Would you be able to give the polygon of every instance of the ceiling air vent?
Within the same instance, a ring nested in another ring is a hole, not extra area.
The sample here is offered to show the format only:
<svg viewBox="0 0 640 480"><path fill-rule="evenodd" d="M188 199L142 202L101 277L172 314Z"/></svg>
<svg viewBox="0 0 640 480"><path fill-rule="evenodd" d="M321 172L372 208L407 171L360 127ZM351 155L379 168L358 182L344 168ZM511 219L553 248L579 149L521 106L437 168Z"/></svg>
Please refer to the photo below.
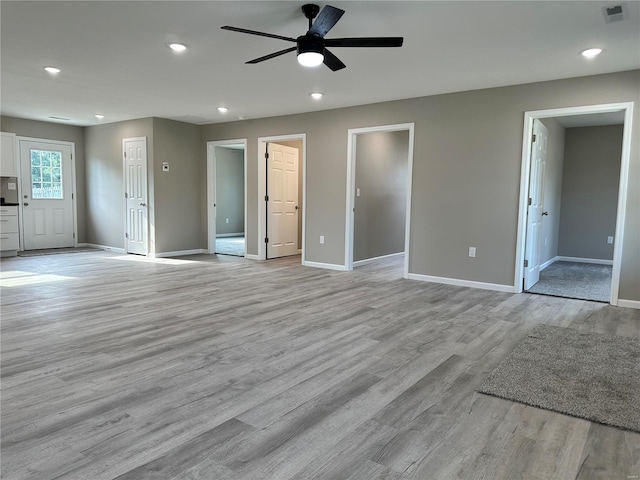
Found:
<svg viewBox="0 0 640 480"><path fill-rule="evenodd" d="M615 5L601 8L603 12L604 18L606 23L610 23L619 21L623 20L626 10L625 4L618 4L620 5Z"/></svg>

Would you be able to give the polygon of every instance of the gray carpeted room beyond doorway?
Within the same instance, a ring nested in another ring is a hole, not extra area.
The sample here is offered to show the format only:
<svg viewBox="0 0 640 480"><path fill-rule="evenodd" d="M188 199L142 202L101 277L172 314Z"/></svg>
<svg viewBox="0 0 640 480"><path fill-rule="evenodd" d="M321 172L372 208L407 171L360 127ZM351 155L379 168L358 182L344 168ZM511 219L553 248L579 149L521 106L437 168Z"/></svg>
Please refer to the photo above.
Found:
<svg viewBox="0 0 640 480"><path fill-rule="evenodd" d="M569 298L606 302L610 302L611 288L612 266L596 264L561 261L557 261L540 272L540 280L526 292Z"/></svg>

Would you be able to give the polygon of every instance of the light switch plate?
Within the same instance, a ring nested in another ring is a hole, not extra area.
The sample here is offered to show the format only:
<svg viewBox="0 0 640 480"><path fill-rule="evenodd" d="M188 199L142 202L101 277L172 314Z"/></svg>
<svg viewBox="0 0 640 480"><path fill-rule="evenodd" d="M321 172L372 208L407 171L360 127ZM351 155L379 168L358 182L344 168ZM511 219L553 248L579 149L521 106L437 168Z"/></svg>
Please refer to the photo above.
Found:
<svg viewBox="0 0 640 480"><path fill-rule="evenodd" d="M10 190L16 190L16 183L10 182L8 182L7 185L7 189Z"/></svg>

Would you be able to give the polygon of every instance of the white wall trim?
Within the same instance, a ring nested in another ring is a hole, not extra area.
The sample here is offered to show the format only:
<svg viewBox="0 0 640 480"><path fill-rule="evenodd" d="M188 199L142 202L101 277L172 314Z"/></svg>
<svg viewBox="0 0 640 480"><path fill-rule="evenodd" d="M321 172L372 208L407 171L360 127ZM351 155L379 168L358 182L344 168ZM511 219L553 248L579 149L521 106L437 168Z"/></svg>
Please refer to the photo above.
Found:
<svg viewBox="0 0 640 480"><path fill-rule="evenodd" d="M260 260L259 256L254 254L246 254L245 257L246 259L253 260Z"/></svg>
<svg viewBox="0 0 640 480"><path fill-rule="evenodd" d="M495 284L482 282L457 279L445 277L441 277L410 273L409 273L407 278L411 280L415 280L449 285L472 288L479 289L496 291L508 293L514 293L514 288L510 285Z"/></svg>
<svg viewBox="0 0 640 480"><path fill-rule="evenodd" d="M611 293L611 304L617 306L622 256L626 209L627 189L630 159L632 123L634 101L608 104L581 106L525 112L524 117L520 187L514 279L514 292L519 293L523 291L524 262L526 235L527 204L531 157L530 139L533 131L533 123L535 119L558 117L580 114L587 114L623 111L625 115L624 122L619 186L614 248Z"/></svg>
<svg viewBox="0 0 640 480"><path fill-rule="evenodd" d="M207 236L207 253L215 254L216 225L215 194L215 172L216 168L215 153L215 147L221 147L242 144L244 148L243 163L244 161L244 231L247 232L247 214L248 210L247 199L247 138L242 139L236 139L216 141L208 141L207 144Z"/></svg>
<svg viewBox="0 0 640 480"><path fill-rule="evenodd" d="M332 264L323 263L319 262L306 261L302 263L303 266L317 268L333 270L340 271L346 271L346 267L344 265Z"/></svg>
<svg viewBox="0 0 640 480"><path fill-rule="evenodd" d="M556 256L545 262L540 265L540 271L544 270L546 268L557 261L558 261L558 257Z"/></svg>
<svg viewBox="0 0 640 480"><path fill-rule="evenodd" d="M354 240L355 177L356 161L356 135L366 133L403 131L407 129L409 133L407 182L406 197L405 237L404 262L403 278L408 278L409 272L410 230L413 165L414 149L414 137L415 123L408 123L349 129L348 134L347 156L346 201L345 236L345 270L352 270L354 266L353 258Z"/></svg>
<svg viewBox="0 0 640 480"><path fill-rule="evenodd" d="M126 253L125 249L123 248L114 247L97 244L89 243L83 243L78 245L79 246L84 246L96 248L106 251L108 251L116 253L122 253L122 254Z"/></svg>
<svg viewBox="0 0 640 480"><path fill-rule="evenodd" d="M258 256L260 260L266 260L266 246L264 242L266 235L266 208L264 200L266 193L266 173L265 156L267 143L282 141L302 140L302 160L299 164L299 168L302 168L302 245L300 246L302 251L301 259L303 265L306 257L306 213L307 209L306 188L307 183L306 178L306 142L306 133L300 133L298 134L292 134L262 137L258 137L258 235Z"/></svg>
<svg viewBox="0 0 640 480"><path fill-rule="evenodd" d="M353 262L354 267L365 265L380 260L399 256L404 255L404 252L397 252L399 253L395 253L376 257L374 257Z"/></svg>
<svg viewBox="0 0 640 480"><path fill-rule="evenodd" d="M191 249L189 250L175 251L165 252L151 253L147 256L150 258L162 258L183 256L201 254L208 254L208 249Z"/></svg>
<svg viewBox="0 0 640 480"><path fill-rule="evenodd" d="M633 300L619 299L618 300L618 307L626 308L639 309L640 309L640 301Z"/></svg>
<svg viewBox="0 0 640 480"><path fill-rule="evenodd" d="M216 238L236 237L240 236L244 237L246 233L242 232L237 232L235 233L228 233L220 234L216 233Z"/></svg>
<svg viewBox="0 0 640 480"><path fill-rule="evenodd" d="M580 257L558 256L553 259L555 263L555 261L563 261L581 263L595 264L604 265L608 265L613 266L613 260L599 259L586 258Z"/></svg>

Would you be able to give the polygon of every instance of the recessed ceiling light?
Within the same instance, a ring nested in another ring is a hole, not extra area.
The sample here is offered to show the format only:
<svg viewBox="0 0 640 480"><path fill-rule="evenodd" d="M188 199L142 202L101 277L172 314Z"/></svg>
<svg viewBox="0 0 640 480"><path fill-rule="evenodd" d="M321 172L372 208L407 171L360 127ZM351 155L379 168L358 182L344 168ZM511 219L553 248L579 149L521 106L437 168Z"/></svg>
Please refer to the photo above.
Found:
<svg viewBox="0 0 640 480"><path fill-rule="evenodd" d="M102 120L104 117L104 115L102 114L95 114L95 118L100 119L98 120Z"/></svg>
<svg viewBox="0 0 640 480"><path fill-rule="evenodd" d="M322 98L323 97L323 93L318 92L314 92L310 94L310 95L313 99L318 100Z"/></svg>
<svg viewBox="0 0 640 480"><path fill-rule="evenodd" d="M225 113L229 110L227 109L229 108L221 106L216 109L221 113Z"/></svg>
<svg viewBox="0 0 640 480"><path fill-rule="evenodd" d="M239 121L240 120L245 120L246 118L246 116L242 115L241 115L237 117Z"/></svg>
<svg viewBox="0 0 640 480"><path fill-rule="evenodd" d="M60 73L61 71L59 68L51 66L47 66L43 68L45 69L44 70L51 74L55 74L53 75Z"/></svg>
<svg viewBox="0 0 640 480"><path fill-rule="evenodd" d="M581 55L587 58L593 58L600 54L603 50L600 48L589 48L591 49L582 50Z"/></svg>
<svg viewBox="0 0 640 480"><path fill-rule="evenodd" d="M172 43L167 46L175 52L178 53L184 52L187 48L184 44L176 43Z"/></svg>

